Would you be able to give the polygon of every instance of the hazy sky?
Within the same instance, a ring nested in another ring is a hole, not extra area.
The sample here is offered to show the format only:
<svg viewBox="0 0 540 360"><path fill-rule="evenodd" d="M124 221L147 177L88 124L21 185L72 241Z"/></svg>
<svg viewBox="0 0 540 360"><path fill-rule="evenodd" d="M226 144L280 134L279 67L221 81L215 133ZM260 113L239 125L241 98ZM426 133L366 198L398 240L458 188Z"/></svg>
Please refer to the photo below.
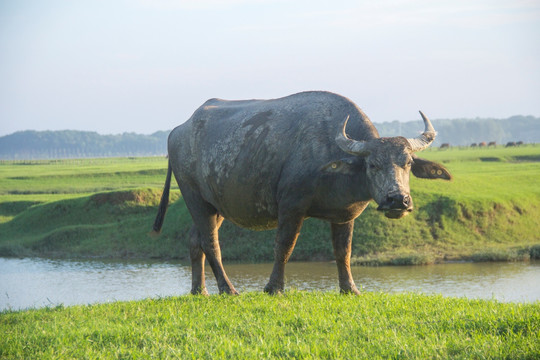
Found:
<svg viewBox="0 0 540 360"><path fill-rule="evenodd" d="M361 107L374 122L417 119L419 108L432 118L506 117L518 114L540 116L540 0L382 0L375 1L263 0L0 0L0 136L20 130L90 130L105 134L128 132L147 133L171 129L186 120L199 105L209 98L217 97L226 99L275 98L306 90L328 90L347 96Z"/></svg>

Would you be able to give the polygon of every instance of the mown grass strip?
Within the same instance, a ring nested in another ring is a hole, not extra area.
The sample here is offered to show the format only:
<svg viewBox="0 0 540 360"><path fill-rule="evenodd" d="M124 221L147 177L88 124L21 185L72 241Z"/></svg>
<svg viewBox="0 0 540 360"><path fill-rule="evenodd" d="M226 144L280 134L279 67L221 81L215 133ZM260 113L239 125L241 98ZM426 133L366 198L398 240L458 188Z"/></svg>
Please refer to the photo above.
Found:
<svg viewBox="0 0 540 360"><path fill-rule="evenodd" d="M379 293L365 293L360 296L343 296L336 293L306 292L291 291L282 296L270 296L260 293L249 293L238 296L188 296L87 306L63 307L0 314L0 329L4 335L0 339L0 358L84 358L88 359L121 358L184 358L188 359L257 358L348 358L352 359L403 358L455 358L460 359L491 358L531 359L540 357L540 304L513 304L413 294L390 295Z"/></svg>

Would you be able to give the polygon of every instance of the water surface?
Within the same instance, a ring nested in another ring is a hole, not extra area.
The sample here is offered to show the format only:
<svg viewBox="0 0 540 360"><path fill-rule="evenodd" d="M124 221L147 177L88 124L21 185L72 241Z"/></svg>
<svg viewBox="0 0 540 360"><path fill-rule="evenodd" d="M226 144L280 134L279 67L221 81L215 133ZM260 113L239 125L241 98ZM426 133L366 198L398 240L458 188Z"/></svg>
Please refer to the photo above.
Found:
<svg viewBox="0 0 540 360"><path fill-rule="evenodd" d="M87 304L182 295L189 293L191 284L191 270L187 264L177 262L91 261L52 260L46 259L14 259L0 258L0 310L63 305ZM353 267L353 273L357 286L364 291L378 291L395 293L413 292L472 298L493 299L508 302L527 302L540 301L540 262L524 262L520 263L456 263L425 266L365 267ZM338 291L336 263L326 262L291 262L286 267L286 287L307 290ZM271 271L272 264L225 264L226 269L232 282L239 291L262 291ZM207 286L210 293L218 293L213 275L207 270Z"/></svg>

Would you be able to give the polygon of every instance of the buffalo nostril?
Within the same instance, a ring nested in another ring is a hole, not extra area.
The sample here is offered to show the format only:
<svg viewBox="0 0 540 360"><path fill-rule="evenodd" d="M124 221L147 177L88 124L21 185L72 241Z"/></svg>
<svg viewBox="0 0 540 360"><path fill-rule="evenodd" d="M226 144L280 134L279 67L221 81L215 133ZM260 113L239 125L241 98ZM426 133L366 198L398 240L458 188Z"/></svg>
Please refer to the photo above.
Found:
<svg viewBox="0 0 540 360"><path fill-rule="evenodd" d="M390 195L392 196L387 196L386 202L391 208L395 208L397 204L398 205L399 205L401 201L400 200L398 197L400 196L398 195Z"/></svg>
<svg viewBox="0 0 540 360"><path fill-rule="evenodd" d="M387 197L386 202L391 208L398 209L405 209L410 207L411 203L411 199L409 195L405 195L397 194L396 195L392 195Z"/></svg>
<svg viewBox="0 0 540 360"><path fill-rule="evenodd" d="M409 195L404 195L403 198L403 204L405 207L409 207L411 203L411 199Z"/></svg>

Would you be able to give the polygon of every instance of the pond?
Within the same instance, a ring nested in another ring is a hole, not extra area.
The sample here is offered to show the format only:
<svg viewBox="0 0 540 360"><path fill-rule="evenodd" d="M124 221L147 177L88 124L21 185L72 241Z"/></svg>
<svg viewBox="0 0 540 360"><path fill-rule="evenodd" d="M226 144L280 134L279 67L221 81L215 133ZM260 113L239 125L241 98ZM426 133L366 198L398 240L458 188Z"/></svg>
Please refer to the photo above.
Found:
<svg viewBox="0 0 540 360"><path fill-rule="evenodd" d="M141 261L78 261L29 258L25 259L0 258L0 310L10 309L14 310L47 306L87 304L183 295L189 293L191 282L191 271L188 264L177 262ZM364 291L399 293L412 292L459 297L491 299L507 302L529 302L540 301L540 261L512 263L452 263L423 266L367 267L353 267L353 273L357 286ZM290 262L286 269L286 289L338 291L337 272L335 262ZM271 272L272 264L224 264L232 283L241 292L262 290ZM207 270L207 286L210 293L218 293L213 275Z"/></svg>

